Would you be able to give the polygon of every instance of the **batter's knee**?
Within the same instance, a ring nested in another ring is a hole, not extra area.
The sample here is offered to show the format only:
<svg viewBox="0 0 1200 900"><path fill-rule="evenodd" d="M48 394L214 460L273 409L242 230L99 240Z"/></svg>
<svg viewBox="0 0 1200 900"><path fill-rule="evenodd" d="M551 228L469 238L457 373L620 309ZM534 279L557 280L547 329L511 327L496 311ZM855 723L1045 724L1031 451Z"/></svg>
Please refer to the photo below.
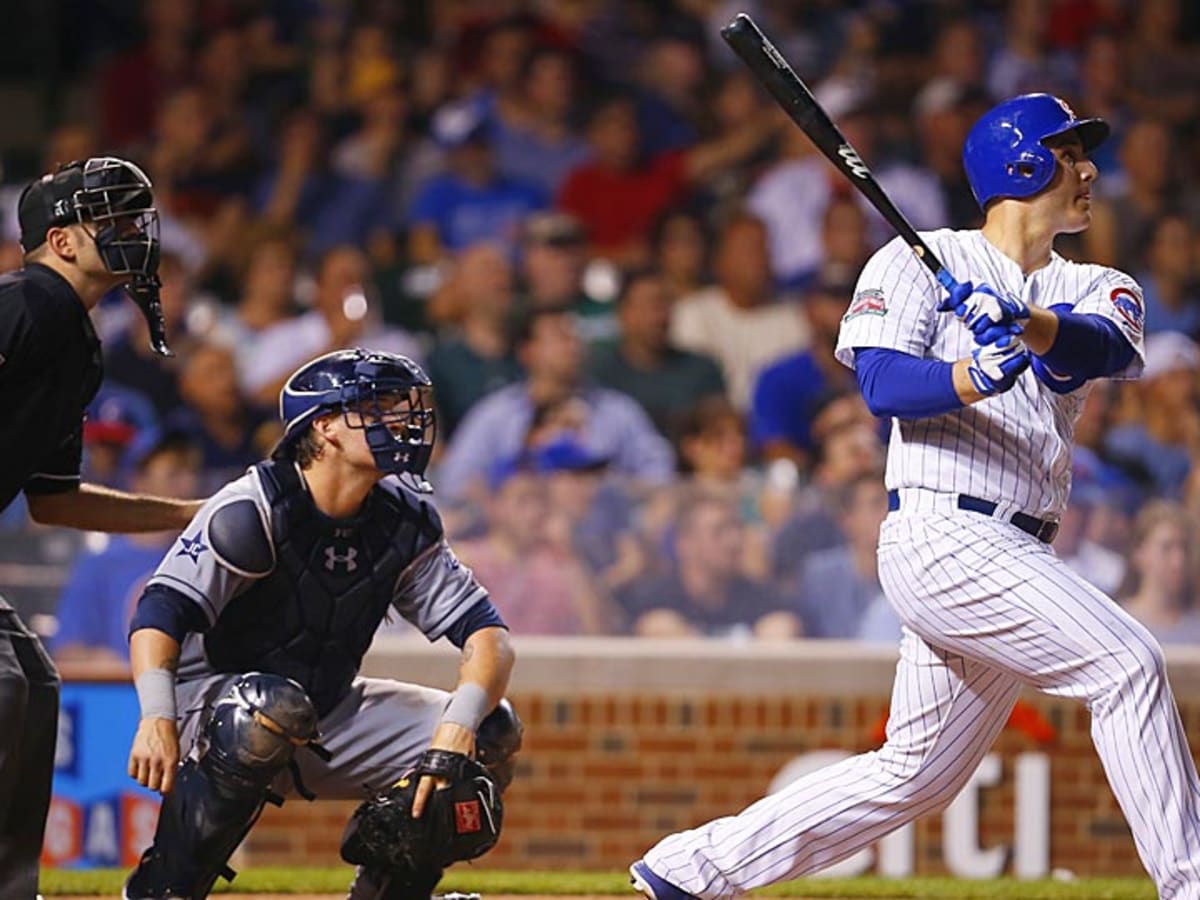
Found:
<svg viewBox="0 0 1200 900"><path fill-rule="evenodd" d="M206 728L207 752L236 770L247 769L273 775L289 763L298 747L316 739L318 731L318 715L314 705L300 685L288 678L268 673L253 672L239 677L217 702Z"/></svg>
<svg viewBox="0 0 1200 900"><path fill-rule="evenodd" d="M515 710L507 698L502 698L495 708L483 721L478 729L476 742L478 761L487 768L503 791L508 786L514 776L515 758L521 747L523 736L523 725Z"/></svg>
<svg viewBox="0 0 1200 900"><path fill-rule="evenodd" d="M964 787L974 771L975 767L968 759L962 763L955 761L945 768L943 760L939 758L936 764L930 764L930 757L923 755L887 752L889 748L886 744L877 754L877 762L880 769L891 782L893 792L901 806L920 804L923 811L935 812L945 808Z"/></svg>
<svg viewBox="0 0 1200 900"><path fill-rule="evenodd" d="M1147 631L1140 639L1126 644L1114 655L1114 664L1110 669L1110 676L1100 685L1101 689L1090 704L1093 712L1101 712L1117 703L1153 697L1166 681L1166 661L1161 646Z"/></svg>

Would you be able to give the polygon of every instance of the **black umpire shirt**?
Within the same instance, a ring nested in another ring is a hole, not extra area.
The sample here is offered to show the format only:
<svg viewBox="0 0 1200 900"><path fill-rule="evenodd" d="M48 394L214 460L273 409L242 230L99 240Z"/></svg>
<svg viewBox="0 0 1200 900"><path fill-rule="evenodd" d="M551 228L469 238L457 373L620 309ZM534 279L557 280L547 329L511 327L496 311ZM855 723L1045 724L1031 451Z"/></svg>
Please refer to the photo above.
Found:
<svg viewBox="0 0 1200 900"><path fill-rule="evenodd" d="M102 377L101 345L84 304L65 278L45 266L30 263L26 268L0 276L0 511L7 507L20 490L30 494L44 494L76 489L80 482L83 412L98 390Z"/></svg>

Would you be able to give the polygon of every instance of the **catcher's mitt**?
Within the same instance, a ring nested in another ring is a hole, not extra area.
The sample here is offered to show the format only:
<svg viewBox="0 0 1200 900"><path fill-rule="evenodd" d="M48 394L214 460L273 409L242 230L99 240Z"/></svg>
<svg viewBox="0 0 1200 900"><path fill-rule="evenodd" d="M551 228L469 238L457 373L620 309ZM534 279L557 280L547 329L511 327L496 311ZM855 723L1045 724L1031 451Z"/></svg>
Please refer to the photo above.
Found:
<svg viewBox="0 0 1200 900"><path fill-rule="evenodd" d="M439 750L427 750L415 768L407 773L389 789L367 800L355 811L343 835L341 855L350 864L378 866L390 872L425 872L481 856L497 844L502 822L502 807L499 790L488 771L481 765L463 754ZM431 775L446 779L449 786L432 792L420 819L414 819L411 813L417 787L422 775Z"/></svg>

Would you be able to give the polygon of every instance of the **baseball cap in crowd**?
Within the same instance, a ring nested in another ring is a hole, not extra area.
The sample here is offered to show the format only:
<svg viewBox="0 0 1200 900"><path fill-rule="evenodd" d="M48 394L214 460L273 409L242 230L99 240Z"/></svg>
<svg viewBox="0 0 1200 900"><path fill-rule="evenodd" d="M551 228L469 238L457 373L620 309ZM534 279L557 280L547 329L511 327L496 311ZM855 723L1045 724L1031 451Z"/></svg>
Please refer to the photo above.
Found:
<svg viewBox="0 0 1200 900"><path fill-rule="evenodd" d="M529 455L533 470L541 473L564 472L597 472L606 468L609 463L608 458L594 452L569 435L531 449Z"/></svg>
<svg viewBox="0 0 1200 900"><path fill-rule="evenodd" d="M522 472L540 475L562 472L587 473L604 471L610 463L609 459L590 450L577 440L568 435L539 446L527 448L510 457L497 460L490 468L487 474L488 483L492 490L497 490L513 476Z"/></svg>
<svg viewBox="0 0 1200 900"><path fill-rule="evenodd" d="M114 385L104 385L87 409L83 429L84 443L93 444L101 443L127 447L141 435L158 429L158 418L152 403L142 394Z"/></svg>
<svg viewBox="0 0 1200 900"><path fill-rule="evenodd" d="M1148 335L1145 342L1146 360L1143 379L1152 379L1181 370L1195 371L1200 369L1200 346L1185 334L1173 331L1162 331Z"/></svg>
<svg viewBox="0 0 1200 900"><path fill-rule="evenodd" d="M584 226L575 216L561 212L549 211L531 214L524 222L524 235L527 243L560 247L571 247L584 243L586 236Z"/></svg>
<svg viewBox="0 0 1200 900"><path fill-rule="evenodd" d="M455 149L474 142L486 141L489 136L490 127L482 109L475 103L467 102L444 107L434 115L431 125L431 131L436 142L444 149Z"/></svg>

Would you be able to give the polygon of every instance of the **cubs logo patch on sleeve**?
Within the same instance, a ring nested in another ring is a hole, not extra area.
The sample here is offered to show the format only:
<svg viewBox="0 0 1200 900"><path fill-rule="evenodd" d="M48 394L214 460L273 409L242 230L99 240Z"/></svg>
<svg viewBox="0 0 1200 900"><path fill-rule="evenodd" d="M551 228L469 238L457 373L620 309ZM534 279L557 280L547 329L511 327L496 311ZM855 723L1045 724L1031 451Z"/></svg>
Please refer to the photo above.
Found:
<svg viewBox="0 0 1200 900"><path fill-rule="evenodd" d="M861 315L873 315L884 316L887 312L886 300L881 290L875 289L866 289L856 293L842 321L847 321Z"/></svg>
<svg viewBox="0 0 1200 900"><path fill-rule="evenodd" d="M1134 291L1126 287L1117 287L1110 292L1110 299L1121 318L1133 334L1140 334L1144 327L1144 307L1141 297Z"/></svg>

